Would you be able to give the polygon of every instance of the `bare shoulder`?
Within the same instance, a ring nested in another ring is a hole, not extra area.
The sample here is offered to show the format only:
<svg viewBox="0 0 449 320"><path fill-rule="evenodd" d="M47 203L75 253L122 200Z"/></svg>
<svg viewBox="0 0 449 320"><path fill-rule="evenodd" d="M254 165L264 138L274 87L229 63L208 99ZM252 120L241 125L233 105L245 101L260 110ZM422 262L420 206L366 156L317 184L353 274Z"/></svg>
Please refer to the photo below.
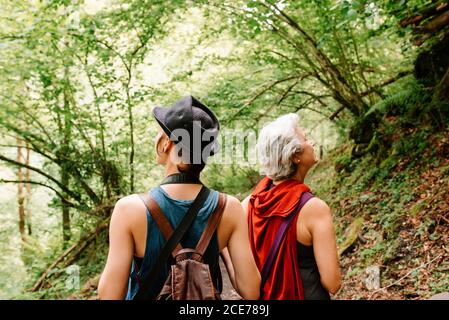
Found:
<svg viewBox="0 0 449 320"><path fill-rule="evenodd" d="M248 207L251 196L251 194L247 196L241 203L244 210L246 212L248 211Z"/></svg>
<svg viewBox="0 0 449 320"><path fill-rule="evenodd" d="M236 197L226 194L227 200L223 215L224 220L227 221L228 224L232 226L243 219L244 220L245 215L242 206L240 202Z"/></svg>
<svg viewBox="0 0 449 320"><path fill-rule="evenodd" d="M115 206L117 208L124 211L130 211L130 212L134 209L141 208L145 207L144 206L143 202L137 194L132 194L123 197L118 200Z"/></svg>
<svg viewBox="0 0 449 320"><path fill-rule="evenodd" d="M242 210L242 205L238 199L236 197L226 194L227 199L227 203L225 209L226 212L230 212L231 214L235 212L236 212L240 213Z"/></svg>
<svg viewBox="0 0 449 320"><path fill-rule="evenodd" d="M231 236L240 226L245 225L245 218L243 210L239 200L233 196L226 194L225 195L227 198L226 206L225 206L222 218L218 227L218 232L220 248L221 249L227 246Z"/></svg>
<svg viewBox="0 0 449 320"><path fill-rule="evenodd" d="M317 197L313 197L305 204L302 210L301 214L308 219L312 219L314 220L321 219L325 219L332 218L332 213L330 208L325 201Z"/></svg>
<svg viewBox="0 0 449 320"><path fill-rule="evenodd" d="M123 197L116 202L112 216L112 220L128 225L138 220L142 213L145 212L145 206L140 198L137 194L134 194Z"/></svg>

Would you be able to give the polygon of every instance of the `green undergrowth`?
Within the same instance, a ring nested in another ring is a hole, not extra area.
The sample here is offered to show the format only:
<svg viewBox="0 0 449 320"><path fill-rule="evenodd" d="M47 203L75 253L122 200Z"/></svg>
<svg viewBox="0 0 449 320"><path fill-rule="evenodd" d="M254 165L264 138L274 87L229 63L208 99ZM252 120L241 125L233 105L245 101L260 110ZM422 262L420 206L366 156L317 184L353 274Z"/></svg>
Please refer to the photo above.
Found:
<svg viewBox="0 0 449 320"><path fill-rule="evenodd" d="M313 169L307 182L316 194L328 203L332 209L336 225L337 242L340 246L346 240L349 227L356 218L363 218L363 226L357 239L340 257L345 275L345 284L339 294L339 298L369 298L370 293L363 285L365 267L373 265L379 266L381 271L381 287L387 286L400 279L398 283L379 293L378 298L426 298L432 294L449 290L447 257L449 250L448 236L449 226L449 126L442 130L428 126L419 128L398 128L383 153L367 153L361 157L353 158L352 151L354 147L351 143L343 144L331 152ZM407 270L413 271L407 276Z"/></svg>

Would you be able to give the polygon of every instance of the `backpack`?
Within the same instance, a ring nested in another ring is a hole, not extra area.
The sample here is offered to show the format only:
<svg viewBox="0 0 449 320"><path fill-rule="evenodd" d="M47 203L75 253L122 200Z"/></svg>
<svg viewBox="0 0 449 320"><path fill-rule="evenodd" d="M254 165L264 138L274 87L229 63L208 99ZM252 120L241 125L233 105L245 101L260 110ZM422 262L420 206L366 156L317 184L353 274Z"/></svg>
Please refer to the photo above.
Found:
<svg viewBox="0 0 449 320"><path fill-rule="evenodd" d="M183 248L179 242L190 226L210 191L208 188L203 187L178 228L174 232L170 223L165 216L156 201L151 197L149 193L138 195L141 197L167 242L162 251L155 265L145 280L140 287L134 299L145 299L152 298L158 300L221 300L220 294L215 287L211 275L209 265L203 261L203 256L220 221L226 204L227 199L226 195L219 193L219 198L217 208L210 216L203 232L197 244L196 248ZM159 294L155 297L148 297L148 290L153 283L159 270L167 261L169 257L164 257L164 251L166 256L172 255L174 262L171 266L168 276ZM221 274L219 271L219 282L222 283Z"/></svg>

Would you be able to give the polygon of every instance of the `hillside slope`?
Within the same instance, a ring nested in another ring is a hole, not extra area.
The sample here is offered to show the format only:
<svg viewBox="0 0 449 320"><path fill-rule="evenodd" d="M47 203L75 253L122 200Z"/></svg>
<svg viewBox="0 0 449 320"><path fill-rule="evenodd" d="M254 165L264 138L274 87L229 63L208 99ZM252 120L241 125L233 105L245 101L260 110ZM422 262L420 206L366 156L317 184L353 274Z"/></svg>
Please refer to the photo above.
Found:
<svg viewBox="0 0 449 320"><path fill-rule="evenodd" d="M308 182L316 194L325 200L332 208L336 225L341 264L344 277L342 288L335 298L340 299L425 299L436 293L449 291L449 126L437 133L431 128L399 129L386 152L379 161L379 156L366 155L357 159L351 159L351 145L346 144L333 151L320 163L312 171ZM366 285L368 266L380 271L380 283L371 282L371 290Z"/></svg>

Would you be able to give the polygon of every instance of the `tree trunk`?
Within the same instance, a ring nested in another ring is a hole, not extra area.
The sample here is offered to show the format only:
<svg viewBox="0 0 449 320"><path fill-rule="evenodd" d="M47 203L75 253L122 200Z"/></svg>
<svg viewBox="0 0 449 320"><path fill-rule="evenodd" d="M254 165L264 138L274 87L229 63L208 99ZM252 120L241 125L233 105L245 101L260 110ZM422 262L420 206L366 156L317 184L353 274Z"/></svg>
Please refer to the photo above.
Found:
<svg viewBox="0 0 449 320"><path fill-rule="evenodd" d="M431 33L435 33L449 24L449 11L447 11L439 15L427 23L420 31L422 32Z"/></svg>
<svg viewBox="0 0 449 320"><path fill-rule="evenodd" d="M131 149L129 161L130 171L130 190L132 194L134 191L134 151L135 153L134 147L135 149L134 142L134 135L133 122L132 109L130 106L129 111L130 131L130 137Z"/></svg>
<svg viewBox="0 0 449 320"><path fill-rule="evenodd" d="M63 239L64 245L69 241L71 236L70 223L70 209L68 205L64 202L62 202L62 223ZM61 169L61 179L62 183L69 183L69 176L66 169Z"/></svg>
<svg viewBox="0 0 449 320"><path fill-rule="evenodd" d="M67 91L68 89L64 87L63 96L64 119L63 126L63 138L62 145L63 154L64 158L68 158L69 146L70 139L71 135L71 122L69 109L70 107L69 103L69 99ZM63 242L64 247L66 246L71 237L70 222L70 208L66 202L62 202L62 220ZM69 169L65 160L61 167L60 171L61 177L61 183L66 186L68 186L70 182L70 176ZM67 69L66 71L66 77L67 75Z"/></svg>
<svg viewBox="0 0 449 320"><path fill-rule="evenodd" d="M401 27L405 27L412 24L415 25L419 24L426 19L435 15L438 15L445 11L449 10L449 6L448 3L445 3L441 1L438 2L426 7L422 10L418 12L411 16L409 16L403 19L399 23Z"/></svg>
<svg viewBox="0 0 449 320"><path fill-rule="evenodd" d="M134 140L134 129L132 104L129 92L129 85L131 77L131 72L129 69L129 81L128 81L126 90L127 96L128 113L130 129L130 139L131 149L129 158L130 180L130 192L133 193L134 191L134 155L135 151Z"/></svg>
<svg viewBox="0 0 449 320"><path fill-rule="evenodd" d="M368 106L357 91L357 90L350 85L347 80L340 71L337 66L334 65L329 58L319 47L315 39L304 30L296 21L275 5L271 7L264 5L268 8L282 21L286 22L291 27L296 30L303 40L318 63L322 73L326 75L330 81L331 89L334 99L340 103L351 112L354 116L358 117L364 114L368 110Z"/></svg>
<svg viewBox="0 0 449 320"><path fill-rule="evenodd" d="M438 86L438 95L441 100L449 100L449 67L446 72Z"/></svg>
<svg viewBox="0 0 449 320"><path fill-rule="evenodd" d="M32 179L30 179L30 169L26 167L26 222L28 231L28 235L32 235L32 219L31 200L32 196L31 191L31 184L28 182ZM28 141L26 144L26 157L25 161L26 165L30 166L30 151Z"/></svg>
<svg viewBox="0 0 449 320"><path fill-rule="evenodd" d="M24 204L23 181L23 171L22 167L19 166L18 171L18 202L19 224L19 230L21 237L22 241L25 241L25 209ZM22 163L23 158L22 155L22 145L21 147L22 142L19 137L18 139L17 137L17 162Z"/></svg>

